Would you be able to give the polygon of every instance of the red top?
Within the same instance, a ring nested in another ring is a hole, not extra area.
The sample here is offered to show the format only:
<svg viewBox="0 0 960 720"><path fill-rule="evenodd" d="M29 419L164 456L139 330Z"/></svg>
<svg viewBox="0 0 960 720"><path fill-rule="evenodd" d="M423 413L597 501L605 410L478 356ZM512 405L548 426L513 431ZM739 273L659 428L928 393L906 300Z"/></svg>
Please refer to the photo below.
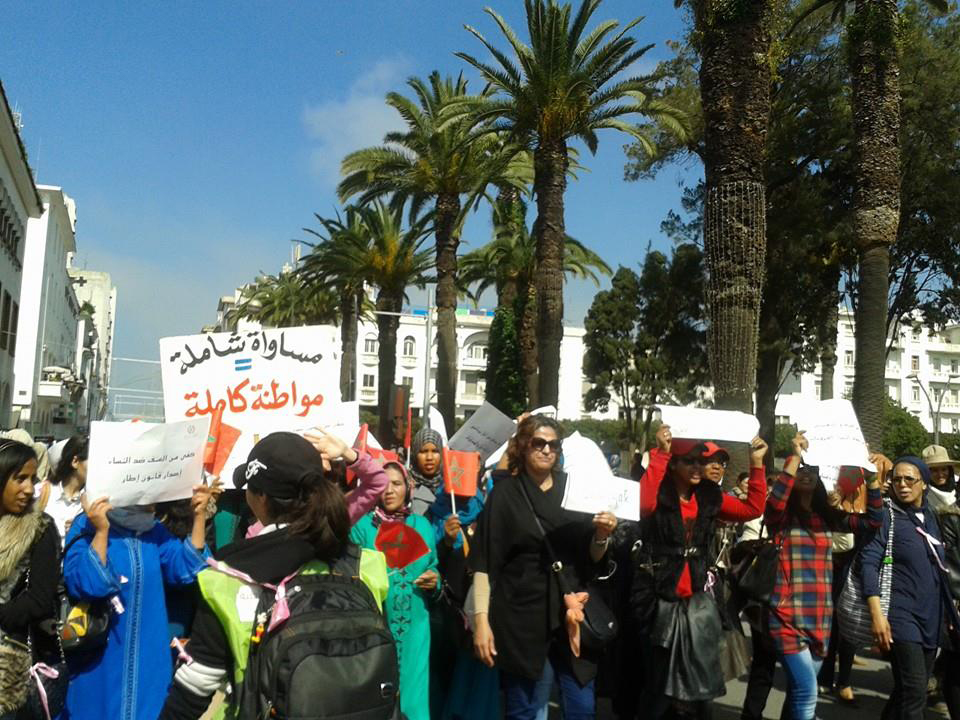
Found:
<svg viewBox="0 0 960 720"><path fill-rule="evenodd" d="M723 495L717 518L722 521L735 522L744 522L758 517L762 514L766 500L766 490L765 467L751 467L747 497L743 500L728 494ZM640 503L641 517L649 516L656 510L659 487L665 475L670 455L657 448L650 451L650 461L645 473L641 479L641 496ZM688 501L680 501L681 518L688 536L692 532L693 526L698 514L698 507L695 493ZM693 593L688 562L684 567L678 582L676 593L679 598L690 598ZM704 478L701 482L711 482Z"/></svg>

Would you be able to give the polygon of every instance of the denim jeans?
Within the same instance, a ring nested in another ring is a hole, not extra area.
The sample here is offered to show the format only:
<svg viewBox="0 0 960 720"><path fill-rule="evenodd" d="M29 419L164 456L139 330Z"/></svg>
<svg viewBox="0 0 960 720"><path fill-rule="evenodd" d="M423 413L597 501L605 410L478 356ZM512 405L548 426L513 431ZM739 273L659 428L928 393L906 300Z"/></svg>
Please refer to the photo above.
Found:
<svg viewBox="0 0 960 720"><path fill-rule="evenodd" d="M501 683L504 691L507 720L540 720L548 702L555 681L559 686L564 720L592 720L595 716L595 704L594 681L582 687L573 674L568 659L560 652L551 652L545 663L543 673L538 680L532 680L507 673L501 673Z"/></svg>
<svg viewBox="0 0 960 720"><path fill-rule="evenodd" d="M793 654L780 654L779 658L787 678L787 697L784 704L789 710L789 717L793 720L814 720L818 693L817 676L822 663L822 658L814 656L807 647L802 652Z"/></svg>
<svg viewBox="0 0 960 720"><path fill-rule="evenodd" d="M894 682L894 687L881 716L883 720L923 720L927 693L927 685L933 666L937 650L924 648L918 643L901 642L897 641L891 644L890 659Z"/></svg>

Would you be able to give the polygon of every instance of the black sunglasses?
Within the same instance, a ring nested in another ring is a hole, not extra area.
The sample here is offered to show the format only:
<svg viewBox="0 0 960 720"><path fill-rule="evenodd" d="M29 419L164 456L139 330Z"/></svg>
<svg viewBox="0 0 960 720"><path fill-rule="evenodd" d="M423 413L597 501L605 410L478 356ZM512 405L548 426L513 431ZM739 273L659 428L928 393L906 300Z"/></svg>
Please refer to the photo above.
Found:
<svg viewBox="0 0 960 720"><path fill-rule="evenodd" d="M541 437L535 437L530 440L530 447L536 451L543 451L547 446L552 453L560 453L562 449L562 440L556 440L548 441Z"/></svg>

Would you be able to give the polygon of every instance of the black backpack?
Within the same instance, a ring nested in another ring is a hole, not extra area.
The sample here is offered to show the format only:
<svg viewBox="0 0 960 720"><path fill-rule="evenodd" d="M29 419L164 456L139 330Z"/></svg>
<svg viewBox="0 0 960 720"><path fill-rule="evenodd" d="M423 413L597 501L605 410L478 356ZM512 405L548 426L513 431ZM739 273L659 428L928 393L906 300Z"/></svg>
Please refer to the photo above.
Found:
<svg viewBox="0 0 960 720"><path fill-rule="evenodd" d="M399 669L395 642L370 590L359 578L361 550L351 543L328 574L298 575L285 584L290 617L280 626L263 634L259 642L251 642L238 713L239 720L283 719L324 720L348 717L352 720L389 720L399 717ZM276 594L264 589L257 608L257 623L269 618Z"/></svg>

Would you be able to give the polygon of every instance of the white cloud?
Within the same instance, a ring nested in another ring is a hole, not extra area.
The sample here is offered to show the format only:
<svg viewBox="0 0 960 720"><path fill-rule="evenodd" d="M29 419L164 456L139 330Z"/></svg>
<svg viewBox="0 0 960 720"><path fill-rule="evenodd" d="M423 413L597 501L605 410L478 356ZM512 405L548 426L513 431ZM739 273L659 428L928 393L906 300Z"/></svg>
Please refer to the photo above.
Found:
<svg viewBox="0 0 960 720"><path fill-rule="evenodd" d="M411 64L403 58L380 61L354 81L345 98L328 100L308 107L303 112L302 120L306 133L313 143L311 150L311 168L319 179L333 188L340 179L340 162L345 155L360 148L381 143L386 132L402 128L402 121L394 109L384 103L385 94L391 90L400 90Z"/></svg>

